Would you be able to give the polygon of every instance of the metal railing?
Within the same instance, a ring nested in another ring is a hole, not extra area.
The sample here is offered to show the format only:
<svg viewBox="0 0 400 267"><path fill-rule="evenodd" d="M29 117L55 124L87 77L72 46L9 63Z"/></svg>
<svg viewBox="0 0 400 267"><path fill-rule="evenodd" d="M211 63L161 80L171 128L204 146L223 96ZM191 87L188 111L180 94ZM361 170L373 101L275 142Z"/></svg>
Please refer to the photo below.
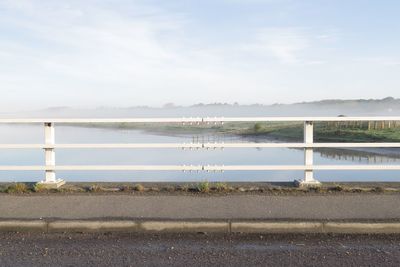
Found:
<svg viewBox="0 0 400 267"><path fill-rule="evenodd" d="M56 171L76 171L80 170L95 171L219 171L244 171L299 170L304 171L304 178L298 182L304 184L318 184L313 175L313 170L400 170L400 165L313 165L313 148L399 148L400 143L370 143L353 142L349 143L315 143L313 136L315 122L355 122L376 121L383 122L400 121L400 117L250 117L208 118L139 118L117 119L0 119L0 124L44 124L44 144L0 144L0 149L45 149L45 166L8 166L0 165L0 171L45 171L45 177L41 184L61 184L65 181L56 178ZM56 144L55 139L55 123L63 124L124 123L178 123L194 125L222 123L225 122L304 122L304 141L300 143L239 143L235 142L227 143L123 143L101 144ZM57 165L55 159L55 152L56 148L71 149L102 148L102 149L115 148L191 148L199 149L224 148L304 148L304 165L298 165Z"/></svg>

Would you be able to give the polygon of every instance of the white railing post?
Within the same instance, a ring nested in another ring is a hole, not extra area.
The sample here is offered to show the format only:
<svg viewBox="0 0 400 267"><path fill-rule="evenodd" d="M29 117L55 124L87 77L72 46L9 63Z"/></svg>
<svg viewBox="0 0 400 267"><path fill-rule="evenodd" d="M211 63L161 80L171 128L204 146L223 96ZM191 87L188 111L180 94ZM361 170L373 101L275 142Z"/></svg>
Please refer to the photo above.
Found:
<svg viewBox="0 0 400 267"><path fill-rule="evenodd" d="M54 124L50 123L46 123L44 124L45 130L45 145L49 145L50 146L55 144L55 135ZM48 166L55 166L55 152L54 148L45 148L45 165ZM45 178L44 182L47 183L55 183L56 179L56 174L54 170L46 170L45 173Z"/></svg>
<svg viewBox="0 0 400 267"><path fill-rule="evenodd" d="M304 143L308 145L309 144L313 144L314 139L313 134L313 122L309 121L305 121L307 122L304 122ZM312 166L313 164L313 148L305 148L304 151L304 162L305 166ZM313 174L313 170L305 170L304 177L304 182L314 181Z"/></svg>
<svg viewBox="0 0 400 267"><path fill-rule="evenodd" d="M302 180L294 181L300 186L313 186L320 185L320 182L314 179L314 176L313 169L306 169L304 172L304 177ZM313 145L314 141L314 125L313 121L305 121L304 124L304 144L307 145ZM305 147L304 150L304 165L307 167L313 167L313 148L311 147Z"/></svg>
<svg viewBox="0 0 400 267"><path fill-rule="evenodd" d="M45 142L46 148L44 149L45 151L45 163L46 167L55 167L55 150L53 146L55 145L55 132L54 123L49 122L45 122L44 124L45 136ZM65 184L65 181L61 179L57 179L56 176L55 170L53 169L47 170L46 168L45 173L45 179L38 183L48 187L53 187L57 188L62 185Z"/></svg>

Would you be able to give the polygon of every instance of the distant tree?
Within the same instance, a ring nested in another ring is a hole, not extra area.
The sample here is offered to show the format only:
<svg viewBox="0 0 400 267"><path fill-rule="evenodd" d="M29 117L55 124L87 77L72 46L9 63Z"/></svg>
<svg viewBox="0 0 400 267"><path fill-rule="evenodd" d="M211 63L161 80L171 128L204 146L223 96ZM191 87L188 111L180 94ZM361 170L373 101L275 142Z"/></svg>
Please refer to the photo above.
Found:
<svg viewBox="0 0 400 267"><path fill-rule="evenodd" d="M255 123L254 126L254 131L256 132L260 132L262 128L262 124L258 122L259 123Z"/></svg>
<svg viewBox="0 0 400 267"><path fill-rule="evenodd" d="M168 103L164 104L163 108L175 108L176 107L174 103Z"/></svg>

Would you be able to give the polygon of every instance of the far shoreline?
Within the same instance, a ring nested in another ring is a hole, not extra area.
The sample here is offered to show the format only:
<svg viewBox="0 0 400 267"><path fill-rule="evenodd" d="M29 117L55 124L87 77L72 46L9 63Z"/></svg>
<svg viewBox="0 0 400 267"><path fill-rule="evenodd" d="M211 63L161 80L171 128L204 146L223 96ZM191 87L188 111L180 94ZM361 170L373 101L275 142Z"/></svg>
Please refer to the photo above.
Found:
<svg viewBox="0 0 400 267"><path fill-rule="evenodd" d="M62 125L67 126L83 128L93 128L115 130L134 130L153 135L168 136L173 136L177 137L181 136L186 137L189 135L203 135L208 134L217 136L232 137L247 141L260 142L260 141L281 143L282 142L302 142L302 136L299 132L299 128L290 129L294 127L291 126L287 128L280 128L276 131L270 131L260 132L248 127L238 126L233 125L233 128L223 129L210 127L206 128L193 126L183 126L179 125L171 127L160 127L157 125L150 124L147 126L143 124L123 124L119 123L111 124L74 124ZM317 152L326 151L331 152L338 150L345 152L351 152L362 155L359 156L383 156L395 159L400 159L400 150L393 148L320 148L313 151ZM317 138L316 142L360 142L357 138L351 136L347 136L344 132L344 136L339 137L332 135ZM363 142L377 142L372 138L364 137ZM391 142L395 141L391 139L389 140L381 140L378 142ZM394 140L400 142L400 129L398 129L399 140ZM247 122L245 126L250 125Z"/></svg>

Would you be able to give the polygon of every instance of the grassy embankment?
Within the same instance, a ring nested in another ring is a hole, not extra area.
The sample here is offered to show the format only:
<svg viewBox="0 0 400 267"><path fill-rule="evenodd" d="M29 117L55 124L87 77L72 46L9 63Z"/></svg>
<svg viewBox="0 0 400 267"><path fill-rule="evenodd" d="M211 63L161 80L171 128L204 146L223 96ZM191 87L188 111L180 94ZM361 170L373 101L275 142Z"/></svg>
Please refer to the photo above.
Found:
<svg viewBox="0 0 400 267"><path fill-rule="evenodd" d="M386 128L370 128L366 125L359 124L355 125L350 125L343 123L333 123L330 125L326 123L316 123L314 129L314 137L315 141L324 142L400 142L400 128L391 126L390 129L387 125ZM265 135L274 137L280 139L292 139L301 140L303 136L303 128L302 124L295 123L291 124L283 125L270 126L266 124L258 123L252 128L242 133L246 135Z"/></svg>

